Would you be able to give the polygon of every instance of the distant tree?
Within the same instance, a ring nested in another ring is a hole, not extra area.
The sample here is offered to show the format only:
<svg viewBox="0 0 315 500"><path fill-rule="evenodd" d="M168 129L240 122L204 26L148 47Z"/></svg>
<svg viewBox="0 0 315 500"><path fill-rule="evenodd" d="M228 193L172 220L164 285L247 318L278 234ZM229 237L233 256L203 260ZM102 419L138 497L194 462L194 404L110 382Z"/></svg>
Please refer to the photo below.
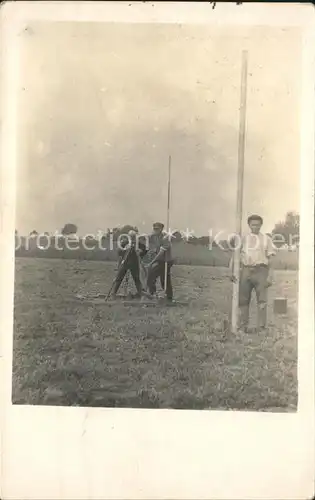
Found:
<svg viewBox="0 0 315 500"><path fill-rule="evenodd" d="M45 236L49 236L49 232L45 231L44 234Z"/></svg>
<svg viewBox="0 0 315 500"><path fill-rule="evenodd" d="M30 236L37 236L39 234L36 230L32 230L30 233Z"/></svg>
<svg viewBox="0 0 315 500"><path fill-rule="evenodd" d="M123 226L119 229L119 233L122 234L126 234L130 231L132 230L137 231L138 231L137 227L129 224L127 224Z"/></svg>
<svg viewBox="0 0 315 500"><path fill-rule="evenodd" d="M196 245L199 243L199 239L196 236L192 235L192 236L188 238L189 239L184 241L187 241L189 244Z"/></svg>
<svg viewBox="0 0 315 500"><path fill-rule="evenodd" d="M100 243L102 247L102 248L106 248L108 242L108 238L107 233L106 235L102 235L100 239Z"/></svg>
<svg viewBox="0 0 315 500"><path fill-rule="evenodd" d="M76 234L78 229L76 225L72 223L68 223L62 228L61 233L63 236L67 236L71 235Z"/></svg>
<svg viewBox="0 0 315 500"><path fill-rule="evenodd" d="M289 249L299 244L300 217L298 213L291 211L286 213L285 220L277 223L272 231L272 235L275 245L280 247L285 244L288 245Z"/></svg>
<svg viewBox="0 0 315 500"><path fill-rule="evenodd" d="M109 230L109 235L113 234L112 235L112 237L114 241L118 241L117 240L120 234L120 228L116 227L115 227L111 230Z"/></svg>
<svg viewBox="0 0 315 500"><path fill-rule="evenodd" d="M209 236L202 236L198 238L198 244L205 246L208 246L210 241L210 240Z"/></svg>
<svg viewBox="0 0 315 500"><path fill-rule="evenodd" d="M130 224L126 224L120 227L115 227L111 229L108 228L106 234L106 236L107 238L112 237L113 241L117 241L120 235L125 234L126 234L131 230L138 232L138 230L137 226L134 226Z"/></svg>

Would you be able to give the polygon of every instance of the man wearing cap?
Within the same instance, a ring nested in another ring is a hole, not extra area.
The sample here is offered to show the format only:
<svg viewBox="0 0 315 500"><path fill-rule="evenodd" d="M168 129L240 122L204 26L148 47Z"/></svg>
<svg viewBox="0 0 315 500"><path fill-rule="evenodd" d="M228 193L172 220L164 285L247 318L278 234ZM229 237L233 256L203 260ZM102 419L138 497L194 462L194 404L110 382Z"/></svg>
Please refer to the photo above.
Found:
<svg viewBox="0 0 315 500"><path fill-rule="evenodd" d="M263 221L262 217L258 215L251 215L248 219L249 232L242 237L240 242L241 246L240 251L240 273L239 292L240 328L247 331L249 319L249 308L253 289L255 289L258 307L258 329L265 330L267 321L267 292L272 283L272 268L271 264L272 256L276 255L271 237L261 232ZM233 271L233 260L232 262L232 281L237 281Z"/></svg>
<svg viewBox="0 0 315 500"><path fill-rule="evenodd" d="M115 298L119 288L127 272L130 271L136 287L138 297L142 296L142 286L140 278L140 266L139 259L143 257L147 252L146 246L141 241L137 241L137 232L133 230L128 232L128 236L126 235L121 238L120 244L118 249L119 263L118 271L115 282L112 294L113 298Z"/></svg>
<svg viewBox="0 0 315 500"><path fill-rule="evenodd" d="M159 222L153 223L153 232L149 237L150 256L153 257L148 266L148 278L147 282L149 294L152 296L156 293L156 282L159 277L163 289L165 289L165 271L167 276L166 285L166 297L168 301L173 301L173 293L171 275L171 268L173 264L170 236L164 231L164 225Z"/></svg>

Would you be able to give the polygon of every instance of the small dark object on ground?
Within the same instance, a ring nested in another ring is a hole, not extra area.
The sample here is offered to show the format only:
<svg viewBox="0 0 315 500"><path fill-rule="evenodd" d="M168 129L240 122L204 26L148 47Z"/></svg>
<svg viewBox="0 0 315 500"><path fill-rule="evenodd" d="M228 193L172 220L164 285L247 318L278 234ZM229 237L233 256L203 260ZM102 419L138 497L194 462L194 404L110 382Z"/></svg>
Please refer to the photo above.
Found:
<svg viewBox="0 0 315 500"><path fill-rule="evenodd" d="M275 299L274 300L274 305L273 309L275 314L286 314L287 312L287 299L285 298L277 298Z"/></svg>

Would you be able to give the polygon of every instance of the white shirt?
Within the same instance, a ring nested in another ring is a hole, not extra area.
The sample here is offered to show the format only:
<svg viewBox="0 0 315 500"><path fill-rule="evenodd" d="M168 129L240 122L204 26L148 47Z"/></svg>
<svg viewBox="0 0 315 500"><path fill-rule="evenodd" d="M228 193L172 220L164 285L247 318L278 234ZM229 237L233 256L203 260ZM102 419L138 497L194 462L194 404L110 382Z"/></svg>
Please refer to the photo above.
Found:
<svg viewBox="0 0 315 500"><path fill-rule="evenodd" d="M252 233L248 233L243 236L242 239L240 256L241 262L244 266L269 265L269 257L276 254L274 246L271 237L266 234L260 233L256 234Z"/></svg>

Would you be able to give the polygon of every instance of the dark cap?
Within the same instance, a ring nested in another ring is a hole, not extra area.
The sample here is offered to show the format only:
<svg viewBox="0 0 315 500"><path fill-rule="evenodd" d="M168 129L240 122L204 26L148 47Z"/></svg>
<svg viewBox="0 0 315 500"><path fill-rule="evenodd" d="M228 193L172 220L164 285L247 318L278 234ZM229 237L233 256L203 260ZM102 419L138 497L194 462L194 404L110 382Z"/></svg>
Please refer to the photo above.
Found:
<svg viewBox="0 0 315 500"><path fill-rule="evenodd" d="M155 228L158 229L162 229L164 228L164 224L160 222L155 222L153 225L154 230Z"/></svg>
<svg viewBox="0 0 315 500"><path fill-rule="evenodd" d="M263 222L263 218L259 215L255 214L251 215L250 215L247 220L248 224L249 224L253 221L259 221L261 224L262 226Z"/></svg>

